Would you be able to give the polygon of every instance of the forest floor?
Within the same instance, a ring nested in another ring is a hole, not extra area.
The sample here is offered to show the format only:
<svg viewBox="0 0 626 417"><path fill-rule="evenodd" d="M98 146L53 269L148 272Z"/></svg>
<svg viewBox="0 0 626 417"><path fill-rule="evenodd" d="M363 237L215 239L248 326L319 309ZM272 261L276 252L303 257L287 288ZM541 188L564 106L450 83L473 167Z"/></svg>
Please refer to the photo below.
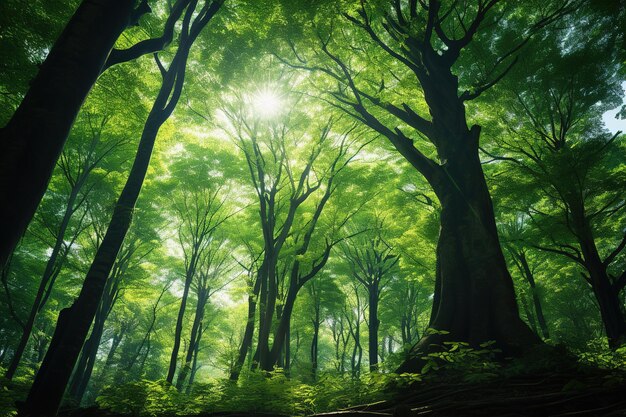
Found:
<svg viewBox="0 0 626 417"><path fill-rule="evenodd" d="M391 399L341 410L316 414L315 417L373 417L390 416L399 417L430 416L439 417L494 416L508 417L535 416L567 417L572 416L626 416L626 377L624 373L585 370L585 372L553 372L505 378L500 377L480 382L447 382L428 381L420 382L394 395L390 394ZM62 417L127 417L94 408L69 411L61 414ZM279 417L281 414L265 413L220 412L195 415L195 417Z"/></svg>

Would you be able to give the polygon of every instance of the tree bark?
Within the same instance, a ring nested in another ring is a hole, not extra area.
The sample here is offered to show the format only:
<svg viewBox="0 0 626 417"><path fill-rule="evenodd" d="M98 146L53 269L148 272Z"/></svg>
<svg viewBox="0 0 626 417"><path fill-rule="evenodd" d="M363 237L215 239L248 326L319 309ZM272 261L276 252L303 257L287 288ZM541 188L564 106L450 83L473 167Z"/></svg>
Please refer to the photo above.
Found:
<svg viewBox="0 0 626 417"><path fill-rule="evenodd" d="M66 204L65 210L56 236L56 240L42 276L32 307L27 320L24 326L20 340L9 365L6 372L5 377L11 381L18 367L32 332L34 324L38 314L44 306L47 300L46 294L50 293L56 277L60 271L62 264L65 260L66 253L62 255L66 232L75 209L74 205L81 187L84 182L77 183L72 188Z"/></svg>
<svg viewBox="0 0 626 417"><path fill-rule="evenodd" d="M134 162L125 185L115 207L109 226L85 279L79 296L71 306L61 311L55 332L46 356L30 390L26 401L19 411L21 416L55 416L69 379L100 302L106 282L130 225L133 211L145 178L158 132L161 126L171 114L180 97L184 81L186 64L191 46L204 27L221 6L220 0L206 4L190 25L191 15L196 7L186 9L180 43L168 70L163 72L163 83L145 124Z"/></svg>
<svg viewBox="0 0 626 417"><path fill-rule="evenodd" d="M248 296L248 313L246 325L243 338L233 370L231 371L229 379L232 381L238 380L242 368L245 362L246 356L251 349L253 340L256 311L256 300L259 294L260 288L260 279L257 278L253 289L253 293Z"/></svg>
<svg viewBox="0 0 626 417"><path fill-rule="evenodd" d="M52 48L24 99L6 126L0 130L0 230L0 265L4 265L15 246L23 234L45 192L54 168L75 118L84 100L98 77L115 42L130 22L134 0L84 0L81 4Z"/></svg>
<svg viewBox="0 0 626 417"><path fill-rule="evenodd" d="M378 317L378 309L379 295L378 286L375 284L368 288L369 303L368 310L369 315L368 338L368 344L369 366L370 372L376 372L378 369L378 331L380 323Z"/></svg>
<svg viewBox="0 0 626 417"><path fill-rule="evenodd" d="M579 242L585 266L589 274L589 280L600 309L601 316L610 348L615 349L626 343L626 322L619 297L619 290L616 289L611 282L606 267L599 254L588 219L583 216L578 216L573 212L574 221L578 226L576 232L576 236Z"/></svg>
<svg viewBox="0 0 626 417"><path fill-rule="evenodd" d="M518 355L530 347L540 343L540 339L520 319L515 298L512 279L508 271L498 238L492 203L481 166L477 151L479 128L475 125L470 131L466 131L453 145L441 146L440 157L445 163L430 180L441 204L441 225L436 254L439 264L438 286L436 291L441 299L433 307L430 327L448 332L448 334L426 334L413 349L414 353L420 351L438 349L443 341L463 341L475 346L492 339L505 355ZM416 372L421 368L419 359L414 356L399 368L397 372ZM447 126L455 126L450 119L443 123L442 130L448 130Z"/></svg>

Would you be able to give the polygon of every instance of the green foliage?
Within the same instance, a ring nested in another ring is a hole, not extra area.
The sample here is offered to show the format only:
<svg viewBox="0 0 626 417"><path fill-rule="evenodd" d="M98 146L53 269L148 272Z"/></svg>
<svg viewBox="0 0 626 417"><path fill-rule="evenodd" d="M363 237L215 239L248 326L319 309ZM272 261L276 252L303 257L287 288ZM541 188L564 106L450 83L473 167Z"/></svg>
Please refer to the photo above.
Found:
<svg viewBox="0 0 626 417"><path fill-rule="evenodd" d="M162 380L156 381L142 380L105 388L97 399L98 406L111 411L144 417L153 417L159 415L183 415L204 412L237 411L246 412L273 413L283 415L300 416L383 400L393 394L394 390L400 390L422 380L419 374L370 373L359 380L333 373L323 373L315 384L304 383L295 378L288 378L280 368L268 374L259 372L245 373L237 383L226 379L214 380L208 383L197 384L189 394L180 393L172 386Z"/></svg>
<svg viewBox="0 0 626 417"><path fill-rule="evenodd" d="M588 364L606 369L626 371L626 345L614 350L609 349L605 338L597 338L589 341L584 350L579 350L577 353L580 360L583 364Z"/></svg>
<svg viewBox="0 0 626 417"><path fill-rule="evenodd" d="M10 381L3 377L6 371L7 370L0 365L0 393L0 416L5 417L12 417L17 415L17 410L15 404L16 401L23 401L26 397L28 393L28 390L32 381L32 375L17 377Z"/></svg>
<svg viewBox="0 0 626 417"><path fill-rule="evenodd" d="M154 416L166 414L175 414L177 410L186 411L185 401L175 388L165 381L161 380L157 381L140 380L138 381L115 386L110 386L104 389L96 400L99 406L103 408L109 409L114 412L125 413L134 416Z"/></svg>
<svg viewBox="0 0 626 417"><path fill-rule="evenodd" d="M422 368L422 374L427 375L436 371L437 378L441 377L443 371L444 377L455 379L460 378L467 382L480 382L498 376L498 371L501 367L500 363L496 361L497 357L502 351L494 347L495 341L490 341L480 344L479 348L472 348L469 343L452 341L446 341L439 345L440 350L426 354L422 359L426 362Z"/></svg>

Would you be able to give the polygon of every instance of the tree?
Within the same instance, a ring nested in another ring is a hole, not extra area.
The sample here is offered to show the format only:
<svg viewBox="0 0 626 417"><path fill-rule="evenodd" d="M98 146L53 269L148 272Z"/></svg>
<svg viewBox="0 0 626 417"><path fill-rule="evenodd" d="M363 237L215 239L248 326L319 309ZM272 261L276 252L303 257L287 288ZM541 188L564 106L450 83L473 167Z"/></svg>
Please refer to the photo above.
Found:
<svg viewBox="0 0 626 417"><path fill-rule="evenodd" d="M258 342L253 361L263 370L270 371L280 361L288 334L292 311L298 293L304 284L315 276L325 266L332 248L343 238L338 238L333 234L352 215L336 220L337 225L331 225L322 250L313 252L312 239L319 233L318 228L325 207L337 187L336 178L364 145L353 151L352 127L342 134L334 133L332 117L315 132L316 138L305 144L300 142L310 134L311 129L301 128L308 120L293 112L280 121L265 123L257 115L251 114L244 97L238 97L223 109L232 124L231 134L244 155L259 207L259 217L263 241L262 254L259 259L252 297L258 297L259 311ZM241 368L252 339L253 328L250 319L255 316L256 300L249 303L248 324L240 351L239 361L231 378L236 379ZM279 289L282 285L286 290L283 301L279 304ZM299 160L303 166L298 174L294 169L294 161ZM325 151L332 154L326 166L322 165ZM283 253L291 251L290 257L285 259ZM279 321L273 332L273 323L275 319ZM270 335L274 337L270 347ZM298 152L298 147L305 150Z"/></svg>
<svg viewBox="0 0 626 417"><path fill-rule="evenodd" d="M212 267L210 260L216 254L211 251L216 230L230 215L223 211L225 199L219 195L222 187L209 188L210 184L193 190L184 190L180 196L179 205L176 209L181 224L178 231L180 244L183 249L185 270L183 290L174 337L174 345L172 351L166 380L172 384L177 367L178 356L183 328L184 318L189 292L193 282L198 279L197 275L202 273L201 269ZM194 320L195 330L192 335L194 340L197 336L197 325ZM208 297L202 304L199 297L198 305L207 303ZM178 376L181 383L186 378ZM196 343L192 339L189 344Z"/></svg>
<svg viewBox="0 0 626 417"><path fill-rule="evenodd" d="M383 237L384 219L376 218L373 222L373 232L361 235L342 246L343 255L350 266L351 276L363 286L368 296L368 351L370 372L378 371L378 332L380 324L378 307L382 292L389 283L392 277L391 273L400 258L394 253L393 248Z"/></svg>
<svg viewBox="0 0 626 417"><path fill-rule="evenodd" d="M174 25L191 0L176 1L161 37L141 41L129 48L121 50L113 49L116 40L127 27L138 24L139 18L150 10L147 1L125 0L96 2L85 0L81 4L50 51L21 103L9 121L0 131L0 201L4 202L0 209L0 235L4 236L0 244L0 265L4 265L17 242L23 234L35 211L46 189L56 162L64 146L67 136L85 98L103 70L113 65L132 60L142 55L162 50L172 40Z"/></svg>
<svg viewBox="0 0 626 417"><path fill-rule="evenodd" d="M477 123L469 127L466 106L500 81L514 65L520 52L532 36L567 13L575 3L568 0L552 2L529 15L522 5L511 6L497 0L445 4L436 0L425 2L395 0L390 3L364 2L342 11L343 22L324 26L314 25L317 49L308 54L292 46L294 61L282 60L292 67L323 74L335 86L321 85L325 100L388 139L396 149L429 183L441 204L441 227L437 249L438 264L431 327L449 332L425 334L414 350L431 349L444 339L464 341L477 345L487 340L494 340L509 354L518 354L541 342L519 318L512 282L499 242L492 203L478 154L481 128ZM490 57L477 68L464 59L477 49L481 45L480 55ZM403 365L399 371L418 370L416 358ZM373 60L384 62L378 71L371 71L373 65L363 66ZM503 42L490 42L498 32ZM418 88L403 89L407 84L415 82Z"/></svg>
<svg viewBox="0 0 626 417"><path fill-rule="evenodd" d="M625 206L620 193L612 191L624 188L624 177L617 164L624 151L619 132L613 135L598 128L601 113L616 104L620 93L619 80L614 75L618 65L612 51L613 45L612 38L605 36L601 27L588 29L583 40L574 35L567 38L559 32L541 40L551 58L559 57L550 67L538 68L538 72L525 78L540 77L540 82L522 88L510 86L508 98L512 111L525 116L512 123L512 114L503 115L509 126L509 134L499 140L502 155L497 158L517 167L528 182L532 182L537 198L527 212L540 228L552 228L544 243L534 243L535 248L562 255L579 264L584 270L583 278L589 283L597 301L609 344L613 348L620 346L626 338L626 320L619 294L626 284L626 270L611 268L626 244L626 236L623 230L613 230L618 237L614 243L603 251L596 239L599 230L610 226L614 218L622 215ZM568 42L577 42L573 48L562 49L563 38Z"/></svg>
<svg viewBox="0 0 626 417"><path fill-rule="evenodd" d="M185 9L177 50L167 70L155 54L155 58L163 77L163 83L144 127L135 160L127 181L117 202L107 231L84 281L80 294L72 306L61 311L52 341L22 409L22 413L38 415L55 415L74 366L102 296L107 280L132 219L132 212L140 192L148 167L151 155L159 129L173 111L182 92L187 61L190 49L200 33L221 7L222 1L206 1L197 11L195 1Z"/></svg>
<svg viewBox="0 0 626 417"><path fill-rule="evenodd" d="M52 225L44 218L44 229L50 230L51 234L54 239L49 257L42 275L31 310L25 323L21 337L5 375L6 379L12 379L16 371L28 342L37 316L44 307L52 292L56 280L76 240L88 225L84 225L87 212L84 206L97 184L92 178L92 173L101 163L106 156L124 144L124 140L114 140L109 144L101 144L101 138L103 130L109 119L105 116L98 122L89 118L88 122L90 139L83 146L67 149L62 153L58 166L68 186L68 194L65 199L60 220L53 209Z"/></svg>

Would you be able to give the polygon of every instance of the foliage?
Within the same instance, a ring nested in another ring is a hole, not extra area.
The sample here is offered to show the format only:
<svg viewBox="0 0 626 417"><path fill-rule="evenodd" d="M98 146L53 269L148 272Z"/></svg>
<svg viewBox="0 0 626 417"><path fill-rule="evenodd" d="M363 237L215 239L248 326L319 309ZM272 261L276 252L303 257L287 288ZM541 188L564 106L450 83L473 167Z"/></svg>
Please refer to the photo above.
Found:
<svg viewBox="0 0 626 417"><path fill-rule="evenodd" d="M478 348L473 348L468 342L446 341L441 344L438 349L422 357L425 362L422 371L426 378L435 371L437 378L441 378L443 373L443 377L457 380L460 378L467 382L480 382L497 376L502 364L496 360L502 351L494 346L495 342L491 341L480 344Z"/></svg>

